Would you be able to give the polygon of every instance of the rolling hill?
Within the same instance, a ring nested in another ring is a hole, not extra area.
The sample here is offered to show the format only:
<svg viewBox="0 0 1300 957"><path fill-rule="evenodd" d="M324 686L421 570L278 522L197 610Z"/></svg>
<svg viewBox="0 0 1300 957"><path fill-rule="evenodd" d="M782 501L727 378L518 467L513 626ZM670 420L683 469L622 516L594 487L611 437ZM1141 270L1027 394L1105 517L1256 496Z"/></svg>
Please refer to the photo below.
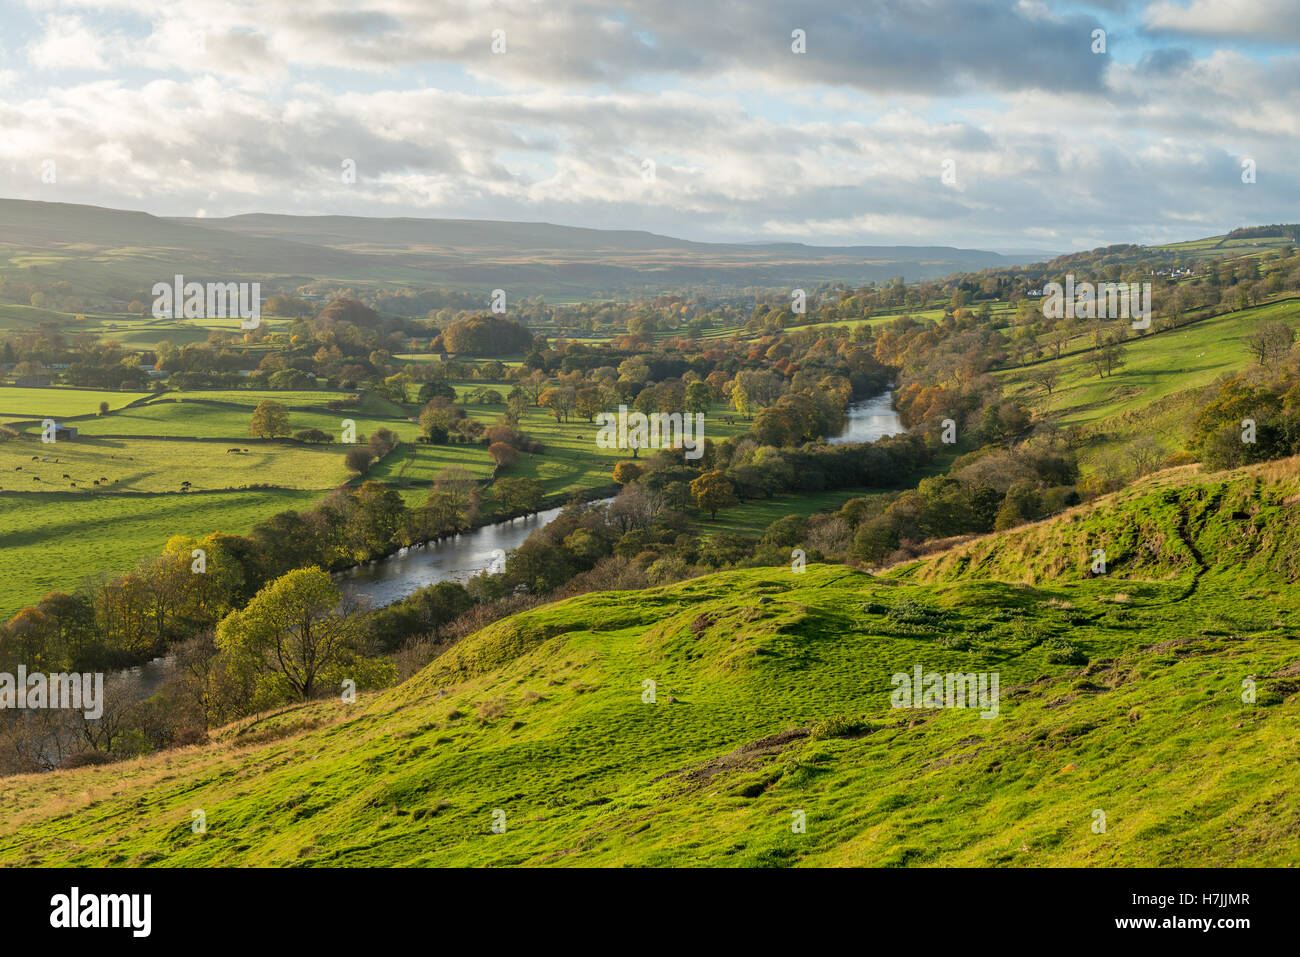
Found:
<svg viewBox="0 0 1300 957"><path fill-rule="evenodd" d="M220 219L155 217L144 213L53 203L0 199L0 267L0 271L33 267L97 295L114 286L147 286L178 271L198 278L268 280L278 277L311 277L348 283L395 282L451 285L463 289L513 288L520 295L590 296L599 293L671 290L698 283L718 288L837 280L860 282L903 276L909 281L1011 263L1013 259L990 252L943 247L873 246L824 247L795 244L733 244L692 242L638 231L577 228L548 224L439 219L286 216L255 214Z"/></svg>
<svg viewBox="0 0 1300 957"><path fill-rule="evenodd" d="M1015 865L1294 865L1300 861L1297 769L1300 579L1300 458L1225 474L1177 468L1045 522L986 537L877 577L839 565L729 571L637 593L592 593L503 619L467 638L406 683L350 706L325 700L265 715L219 731L216 742L116 765L0 780L0 863L30 865ZM926 671L999 674L999 714L986 720L974 709L891 709L892 675ZM1106 550L1106 574L1092 571L1097 548ZM190 829L195 810L206 814L206 834Z"/></svg>

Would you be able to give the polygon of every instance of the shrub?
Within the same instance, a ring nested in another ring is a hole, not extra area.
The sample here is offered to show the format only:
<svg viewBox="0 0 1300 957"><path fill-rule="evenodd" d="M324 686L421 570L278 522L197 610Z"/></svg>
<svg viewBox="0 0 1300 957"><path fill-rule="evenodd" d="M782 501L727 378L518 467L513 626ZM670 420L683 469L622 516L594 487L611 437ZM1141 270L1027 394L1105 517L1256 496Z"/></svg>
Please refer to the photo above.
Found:
<svg viewBox="0 0 1300 957"><path fill-rule="evenodd" d="M1046 661L1051 664L1059 664L1076 665L1086 663L1088 659L1085 653L1080 649L1065 639L1058 636L1047 639L1043 644L1046 654Z"/></svg>

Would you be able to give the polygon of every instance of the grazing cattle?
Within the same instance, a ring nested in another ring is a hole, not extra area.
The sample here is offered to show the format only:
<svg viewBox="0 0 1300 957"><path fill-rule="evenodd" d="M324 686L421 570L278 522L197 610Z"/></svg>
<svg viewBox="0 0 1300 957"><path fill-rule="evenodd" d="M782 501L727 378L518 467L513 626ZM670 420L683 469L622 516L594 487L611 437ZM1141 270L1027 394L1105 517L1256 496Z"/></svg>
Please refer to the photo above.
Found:
<svg viewBox="0 0 1300 957"><path fill-rule="evenodd" d="M107 482L110 480L109 479L105 477L101 477L100 481L103 482Z"/></svg>
<svg viewBox="0 0 1300 957"><path fill-rule="evenodd" d="M249 449L245 448L246 449L242 449L242 452L247 453L249 452Z"/></svg>
<svg viewBox="0 0 1300 957"><path fill-rule="evenodd" d="M62 478L66 479L70 479L70 475L66 473L62 474Z"/></svg>
<svg viewBox="0 0 1300 957"><path fill-rule="evenodd" d="M74 488L78 487L77 486L76 482L70 482L70 486Z"/></svg>
<svg viewBox="0 0 1300 957"><path fill-rule="evenodd" d="M16 471L22 471L22 467L16 467Z"/></svg>
<svg viewBox="0 0 1300 957"><path fill-rule="evenodd" d="M94 486L99 486L100 484L101 483L97 480L93 481L93 483Z"/></svg>
<svg viewBox="0 0 1300 957"><path fill-rule="evenodd" d="M33 481L40 481L40 478L36 476L33 476Z"/></svg>
<svg viewBox="0 0 1300 957"><path fill-rule="evenodd" d="M230 448L226 450L226 454L236 453L240 453L242 449L236 448Z"/></svg>
<svg viewBox="0 0 1300 957"><path fill-rule="evenodd" d="M32 456L31 459L33 461L39 461L39 456Z"/></svg>

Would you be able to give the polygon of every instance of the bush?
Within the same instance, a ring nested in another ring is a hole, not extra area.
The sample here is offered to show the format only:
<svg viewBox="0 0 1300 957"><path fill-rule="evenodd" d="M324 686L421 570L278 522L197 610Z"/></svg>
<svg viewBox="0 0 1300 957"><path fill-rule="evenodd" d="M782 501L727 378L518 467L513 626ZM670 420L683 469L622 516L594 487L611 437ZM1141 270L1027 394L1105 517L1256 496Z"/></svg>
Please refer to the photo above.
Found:
<svg viewBox="0 0 1300 957"><path fill-rule="evenodd" d="M359 447L348 450L344 458L344 463L349 472L353 472L359 475L366 472L375 457L368 447Z"/></svg>
<svg viewBox="0 0 1300 957"><path fill-rule="evenodd" d="M1046 661L1051 664L1079 665L1087 663L1088 659L1083 651L1063 638L1059 637L1053 637L1042 643L1046 653Z"/></svg>

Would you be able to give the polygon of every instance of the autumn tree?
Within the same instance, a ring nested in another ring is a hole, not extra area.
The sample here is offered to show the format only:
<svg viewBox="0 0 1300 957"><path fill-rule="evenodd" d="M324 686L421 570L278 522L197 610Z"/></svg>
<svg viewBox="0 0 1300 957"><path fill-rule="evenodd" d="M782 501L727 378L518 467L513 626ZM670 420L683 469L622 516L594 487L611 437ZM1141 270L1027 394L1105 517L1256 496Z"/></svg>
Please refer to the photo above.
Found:
<svg viewBox="0 0 1300 957"><path fill-rule="evenodd" d="M508 469L518 461L519 453L513 446L503 442L494 442L489 447L488 452L495 462L498 469Z"/></svg>
<svg viewBox="0 0 1300 957"><path fill-rule="evenodd" d="M365 473L374 459L374 453L367 447L357 447L349 450L344 457L344 463L347 470L359 475Z"/></svg>
<svg viewBox="0 0 1300 957"><path fill-rule="evenodd" d="M636 481L643 475L643 469L639 464L629 461L618 462L614 469L612 476L614 481L622 486Z"/></svg>
<svg viewBox="0 0 1300 957"><path fill-rule="evenodd" d="M269 438L288 436L291 432L288 409L284 404L271 400L263 400L255 408L250 425L250 433L258 437Z"/></svg>
<svg viewBox="0 0 1300 957"><path fill-rule="evenodd" d="M733 486L721 470L712 470L701 475L690 483L690 491L697 507L710 513L711 519L716 519L716 513L720 509L736 503L736 499Z"/></svg>

